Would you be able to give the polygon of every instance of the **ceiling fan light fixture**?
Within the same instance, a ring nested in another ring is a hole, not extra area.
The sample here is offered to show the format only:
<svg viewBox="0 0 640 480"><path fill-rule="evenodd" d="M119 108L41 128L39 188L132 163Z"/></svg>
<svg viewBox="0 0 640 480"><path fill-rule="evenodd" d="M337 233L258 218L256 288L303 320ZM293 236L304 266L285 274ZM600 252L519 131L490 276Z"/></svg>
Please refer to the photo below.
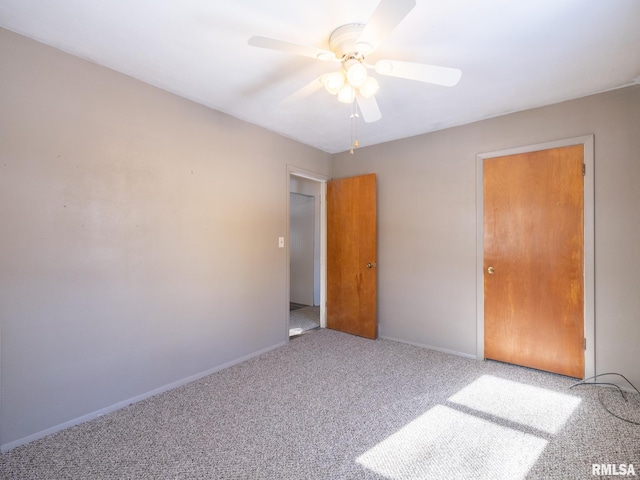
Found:
<svg viewBox="0 0 640 480"><path fill-rule="evenodd" d="M365 67L362 63L358 62L349 66L347 70L347 80L350 85L356 88L360 87L366 82L367 78L367 72Z"/></svg>
<svg viewBox="0 0 640 480"><path fill-rule="evenodd" d="M321 80L327 91L332 95L338 94L345 84L345 74L341 71L334 72L323 75Z"/></svg>
<svg viewBox="0 0 640 480"><path fill-rule="evenodd" d="M379 89L379 84L377 80L373 77L369 76L364 83L359 89L359 93L365 98L370 98L376 94Z"/></svg>
<svg viewBox="0 0 640 480"><path fill-rule="evenodd" d="M338 99L340 102L349 104L354 102L356 94L354 87L349 84L345 84L338 93Z"/></svg>
<svg viewBox="0 0 640 480"><path fill-rule="evenodd" d="M456 85L460 80L462 72L455 68L392 60L379 60L375 65L365 62L365 58L374 52L383 41L402 21L416 5L416 0L378 0L378 5L366 24L356 23L345 24L332 31L329 37L329 50L318 48L260 36L254 36L248 39L248 45L279 51L326 61L330 60L341 64L338 71L321 75L288 98L302 98L324 87L329 93L337 97L340 102L350 104L352 129L352 145L351 152L358 147L357 130L358 110L367 124L381 119L381 113L375 97L379 89L378 79L369 76L367 70L373 69L377 74L450 87ZM635 83L640 83L639 76Z"/></svg>

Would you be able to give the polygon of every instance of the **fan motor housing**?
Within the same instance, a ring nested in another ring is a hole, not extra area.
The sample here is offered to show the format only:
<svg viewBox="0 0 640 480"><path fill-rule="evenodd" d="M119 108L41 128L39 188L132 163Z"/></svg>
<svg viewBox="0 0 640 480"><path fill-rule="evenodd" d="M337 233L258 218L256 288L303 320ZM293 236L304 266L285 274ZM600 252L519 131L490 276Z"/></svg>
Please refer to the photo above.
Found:
<svg viewBox="0 0 640 480"><path fill-rule="evenodd" d="M363 56L358 47L357 41L365 26L364 24L354 24L347 24L337 28L331 34L329 40L329 44L331 51L335 53L337 58L341 59L346 56Z"/></svg>

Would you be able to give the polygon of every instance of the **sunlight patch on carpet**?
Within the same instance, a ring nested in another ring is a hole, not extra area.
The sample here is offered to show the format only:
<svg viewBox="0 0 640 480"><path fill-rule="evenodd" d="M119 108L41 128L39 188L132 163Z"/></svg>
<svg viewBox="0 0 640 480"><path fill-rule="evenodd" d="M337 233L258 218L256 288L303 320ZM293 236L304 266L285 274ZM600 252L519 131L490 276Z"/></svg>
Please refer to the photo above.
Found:
<svg viewBox="0 0 640 480"><path fill-rule="evenodd" d="M534 428L543 432L554 434L558 433L577 407L581 401L578 397L512 381L489 375L484 375L455 394L447 399L451 402L513 422Z"/></svg>
<svg viewBox="0 0 640 480"><path fill-rule="evenodd" d="M442 405L437 405L356 459L361 465L390 480L401 480L419 478L453 478L464 479L511 480L524 479L547 445L547 440L488 421Z"/></svg>
<svg viewBox="0 0 640 480"><path fill-rule="evenodd" d="M289 331L289 335L290 337L293 336L301 335L302 334L304 330L301 328L291 328Z"/></svg>

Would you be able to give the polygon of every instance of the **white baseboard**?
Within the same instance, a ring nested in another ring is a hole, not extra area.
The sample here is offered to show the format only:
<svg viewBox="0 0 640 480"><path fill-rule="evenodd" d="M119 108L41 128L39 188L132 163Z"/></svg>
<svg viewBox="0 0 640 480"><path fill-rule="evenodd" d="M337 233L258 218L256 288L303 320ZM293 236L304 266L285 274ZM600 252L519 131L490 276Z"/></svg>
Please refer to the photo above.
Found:
<svg viewBox="0 0 640 480"><path fill-rule="evenodd" d="M469 354L462 352L437 347L404 340L381 335L380 338L396 342L407 344L418 347L441 352L475 360L477 359L476 355Z"/></svg>
<svg viewBox="0 0 640 480"><path fill-rule="evenodd" d="M8 443L0 445L0 452L6 452L12 449L66 429L86 422L128 406L151 397L182 386L207 376L258 356L280 347L286 345L286 342L282 342L275 345L233 360L205 371L179 380L131 398L71 420Z"/></svg>

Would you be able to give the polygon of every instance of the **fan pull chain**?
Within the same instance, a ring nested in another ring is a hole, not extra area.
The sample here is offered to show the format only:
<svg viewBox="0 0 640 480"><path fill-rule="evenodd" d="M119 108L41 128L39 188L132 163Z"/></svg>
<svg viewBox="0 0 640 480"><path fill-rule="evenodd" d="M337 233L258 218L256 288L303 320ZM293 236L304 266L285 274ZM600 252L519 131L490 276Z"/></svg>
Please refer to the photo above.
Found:
<svg viewBox="0 0 640 480"><path fill-rule="evenodd" d="M359 148L359 142L357 136L357 121L359 117L357 110L357 104L354 100L352 103L352 112L350 116L351 122L351 145L350 154L354 155L354 149Z"/></svg>

